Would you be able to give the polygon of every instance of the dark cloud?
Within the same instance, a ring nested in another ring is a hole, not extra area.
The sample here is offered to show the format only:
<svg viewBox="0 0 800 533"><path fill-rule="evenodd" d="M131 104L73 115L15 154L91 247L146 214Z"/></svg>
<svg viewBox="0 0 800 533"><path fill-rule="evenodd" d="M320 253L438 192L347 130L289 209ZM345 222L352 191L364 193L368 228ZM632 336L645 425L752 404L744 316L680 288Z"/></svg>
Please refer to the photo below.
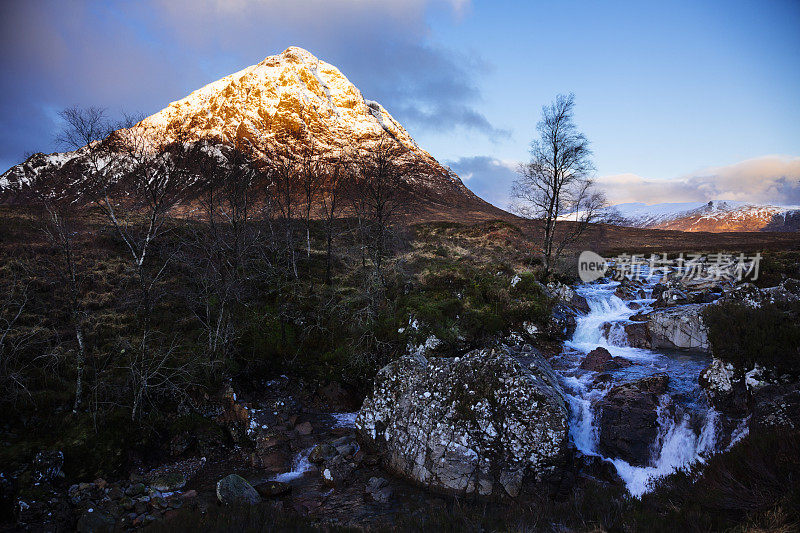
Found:
<svg viewBox="0 0 800 533"><path fill-rule="evenodd" d="M510 131L496 127L489 122L486 117L475 109L473 104L480 99L480 93L474 84L475 72L484 72L491 67L478 58L461 56L448 51L411 42L400 42L389 47L377 48L360 56L358 61L343 61L353 72L352 77L365 94L379 101L402 123L437 131L448 131L458 126L479 132L494 140L510 137ZM382 75L376 76L376 65L381 65Z"/></svg>
<svg viewBox="0 0 800 533"><path fill-rule="evenodd" d="M502 209L509 209L509 193L513 182L517 176L516 170L519 163L511 161L503 161L487 156L474 156L446 162L459 176L465 184L476 194L483 199Z"/></svg>
<svg viewBox="0 0 800 533"><path fill-rule="evenodd" d="M175 68L175 56L145 40L136 25L110 4L50 1L4 2L0 8L0 69L3 73L0 84L3 97L0 101L0 161L5 168L22 158L23 154L30 151L52 151L58 148L53 141L58 128L57 111L71 105L108 107L118 114L124 110L153 112L167 104L170 97L178 97L192 68Z"/></svg>
<svg viewBox="0 0 800 533"><path fill-rule="evenodd" d="M475 57L464 57L430 43L430 30L425 20L431 4L443 4L457 15L465 9L464 0L386 0L378 3L355 0L307 0L291 2L272 0L151 0L140 2L67 2L51 0L30 2L4 2L0 8L0 45L4 51L0 59L2 100L0 104L0 164L6 167L18 161L26 151L50 151L57 148L52 142L58 125L54 112L70 105L100 105L116 113L123 111L153 113L197 88L296 44L340 68L368 98L381 102L402 124L437 131L471 129L497 140L508 133L492 125L474 106L481 100L475 79L490 66Z"/></svg>

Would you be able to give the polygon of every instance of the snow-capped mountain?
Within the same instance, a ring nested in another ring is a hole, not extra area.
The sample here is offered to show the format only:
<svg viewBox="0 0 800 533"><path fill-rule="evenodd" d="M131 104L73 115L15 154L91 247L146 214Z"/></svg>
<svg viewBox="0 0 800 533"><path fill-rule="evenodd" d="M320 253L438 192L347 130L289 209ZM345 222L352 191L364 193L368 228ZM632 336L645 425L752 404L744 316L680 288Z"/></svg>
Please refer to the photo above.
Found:
<svg viewBox="0 0 800 533"><path fill-rule="evenodd" d="M360 91L334 66L318 59L306 50L291 46L281 54L268 57L261 62L204 86L141 122L145 127L170 131L188 130L192 136L224 142L245 142L257 150L263 150L274 143L281 143L294 152L307 142L313 142L316 149L323 153L342 149L365 148L379 141L383 133L387 133L416 156L438 166L428 153L421 149L406 131L379 103L364 99Z"/></svg>
<svg viewBox="0 0 800 533"><path fill-rule="evenodd" d="M365 99L357 88L334 66L297 47L290 47L283 52L205 86L143 120L137 126L165 138L201 140L219 145L243 146L264 157L277 153L293 156L312 147L314 154L333 157L345 152L355 155L368 150L383 139L401 146L403 154L397 162L413 164L414 172L408 178L409 186L421 196L436 202L468 205L473 208L497 211L466 188L458 177L440 164L416 143L408 133L379 103ZM41 169L61 167L82 156L82 150L72 152L34 155L0 176L0 193L24 189Z"/></svg>
<svg viewBox="0 0 800 533"><path fill-rule="evenodd" d="M797 218L800 213L800 206L757 205L744 202L726 201L705 202L665 203L648 205L643 203L631 203L619 204L613 207L622 217L620 224L626 226L687 231L726 232L757 231L773 230L778 231L793 231L798 229Z"/></svg>

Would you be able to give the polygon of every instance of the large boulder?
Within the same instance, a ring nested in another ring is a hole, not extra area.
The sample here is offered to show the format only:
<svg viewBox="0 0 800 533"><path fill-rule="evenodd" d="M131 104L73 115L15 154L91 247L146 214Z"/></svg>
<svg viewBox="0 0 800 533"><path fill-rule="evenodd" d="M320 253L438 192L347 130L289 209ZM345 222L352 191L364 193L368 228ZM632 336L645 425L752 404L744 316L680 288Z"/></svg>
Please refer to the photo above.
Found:
<svg viewBox="0 0 800 533"><path fill-rule="evenodd" d="M689 349L708 352L709 347L707 329L702 320L702 314L705 304L691 304L655 311L648 315L647 327L651 340L652 348L672 348Z"/></svg>
<svg viewBox="0 0 800 533"><path fill-rule="evenodd" d="M724 415L723 424L733 428L743 419L749 417L749 427L757 431L765 428L780 427L792 430L800 429L800 384L797 379L789 376L782 376L757 364L750 371L714 357L711 364L700 375L699 382L712 406Z"/></svg>
<svg viewBox="0 0 800 533"><path fill-rule="evenodd" d="M553 306L550 319L546 326L546 335L552 339L568 339L574 334L577 324L576 317L577 313L574 309L563 303L559 302Z"/></svg>
<svg viewBox="0 0 800 533"><path fill-rule="evenodd" d="M526 354L525 365L510 355L505 346L495 350L476 350L461 357L426 359L417 355L407 355L384 367L376 377L373 395L365 401L356 419L356 426L366 444L383 452L385 464L396 473L434 489L462 493L518 495L525 480L542 480L564 461L567 449L568 433L568 408L558 381L548 363L537 353Z"/></svg>
<svg viewBox="0 0 800 533"><path fill-rule="evenodd" d="M729 285L725 280L703 279L695 279L680 276L677 272L671 272L652 288L652 296L655 300L653 306L657 308L696 303L708 303L716 300Z"/></svg>
<svg viewBox="0 0 800 533"><path fill-rule="evenodd" d="M229 505L238 505L247 504L254 505L261 502L261 497L254 487L247 482L244 478L235 474L231 474L218 481L216 489L216 494L218 499L222 504Z"/></svg>
<svg viewBox="0 0 800 533"><path fill-rule="evenodd" d="M752 308L759 308L768 304L777 304L794 302L800 300L800 281L790 279L786 279L779 285L769 288L761 289L750 283L743 283L736 286L724 294L720 300L722 302L729 302L742 304Z"/></svg>
<svg viewBox="0 0 800 533"><path fill-rule="evenodd" d="M620 283L615 290L615 295L624 300L630 300L643 297L644 295L640 293L645 285L643 281L639 279L623 277L620 281Z"/></svg>
<svg viewBox="0 0 800 533"><path fill-rule="evenodd" d="M547 284L546 287L549 294L553 297L565 303L569 303L576 295L574 289L570 286L557 281L554 281Z"/></svg>
<svg viewBox="0 0 800 533"><path fill-rule="evenodd" d="M582 296L576 293L574 289L568 285L555 281L547 284L546 289L548 294L559 302L563 303L574 310L585 314L589 312L590 308L586 299Z"/></svg>
<svg viewBox="0 0 800 533"><path fill-rule="evenodd" d="M668 375L662 373L613 387L598 403L599 413L599 446L604 455L623 459L631 464L641 466L647 465L650 460L652 446L658 436L658 409L661 395L665 393L669 380Z"/></svg>
<svg viewBox="0 0 800 533"><path fill-rule="evenodd" d="M631 322L623 326L627 339L628 346L639 348L649 349L653 343L646 323L642 322Z"/></svg>

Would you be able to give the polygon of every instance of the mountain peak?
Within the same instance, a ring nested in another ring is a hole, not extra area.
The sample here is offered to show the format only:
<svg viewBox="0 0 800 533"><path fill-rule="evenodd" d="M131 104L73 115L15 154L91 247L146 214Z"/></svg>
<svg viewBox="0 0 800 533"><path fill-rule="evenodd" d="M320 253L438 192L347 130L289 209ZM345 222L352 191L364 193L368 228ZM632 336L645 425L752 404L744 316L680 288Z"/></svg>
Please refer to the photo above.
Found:
<svg viewBox="0 0 800 533"><path fill-rule="evenodd" d="M479 211L496 211L472 194L458 178L420 147L398 121L380 103L365 99L360 90L334 66L321 60L303 48L292 46L282 52L204 86L141 121L137 126L165 141L180 139L191 141L198 140L245 149L268 160L276 155L292 157L301 156L309 150L322 157L336 158L345 152L357 157L365 155L382 142L396 143L401 149L394 162L414 169L405 178L409 190L438 204L467 205ZM0 176L0 189L20 189L31 175L22 164ZM59 166L80 155L76 153L54 154L32 162L36 167Z"/></svg>
<svg viewBox="0 0 800 533"><path fill-rule="evenodd" d="M279 57L290 61L301 62L319 62L319 59L314 55L308 51L298 46L290 46L277 56L269 56L263 61L268 61L276 57Z"/></svg>
<svg viewBox="0 0 800 533"><path fill-rule="evenodd" d="M727 200L713 200L708 202L686 203L665 203L648 205L629 203L616 206L617 211L626 219L624 225L641 227L687 231L697 231L720 232L773 230L780 231L796 229L799 206L779 206Z"/></svg>
<svg viewBox="0 0 800 533"><path fill-rule="evenodd" d="M418 147L406 130L379 103L363 99L363 95L336 67L321 60L303 48L291 46L279 54L267 57L263 61L202 87L143 121L143 126L186 132L192 137L245 145L259 152L279 139L293 152L292 139L305 143L312 142L321 154L332 151L367 149L386 135L425 161L433 163L433 158Z"/></svg>

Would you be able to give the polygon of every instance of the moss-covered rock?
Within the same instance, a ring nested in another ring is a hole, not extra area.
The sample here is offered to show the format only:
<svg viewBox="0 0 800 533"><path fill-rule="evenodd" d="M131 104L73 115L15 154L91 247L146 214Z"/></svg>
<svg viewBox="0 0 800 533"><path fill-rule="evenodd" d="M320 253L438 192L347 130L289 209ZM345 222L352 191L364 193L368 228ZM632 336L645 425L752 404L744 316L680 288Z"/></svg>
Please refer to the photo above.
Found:
<svg viewBox="0 0 800 533"><path fill-rule="evenodd" d="M258 492L243 478L235 474L231 474L218 481L216 491L217 497L222 504L229 505L243 505L245 504L254 505L261 502L261 498Z"/></svg>

